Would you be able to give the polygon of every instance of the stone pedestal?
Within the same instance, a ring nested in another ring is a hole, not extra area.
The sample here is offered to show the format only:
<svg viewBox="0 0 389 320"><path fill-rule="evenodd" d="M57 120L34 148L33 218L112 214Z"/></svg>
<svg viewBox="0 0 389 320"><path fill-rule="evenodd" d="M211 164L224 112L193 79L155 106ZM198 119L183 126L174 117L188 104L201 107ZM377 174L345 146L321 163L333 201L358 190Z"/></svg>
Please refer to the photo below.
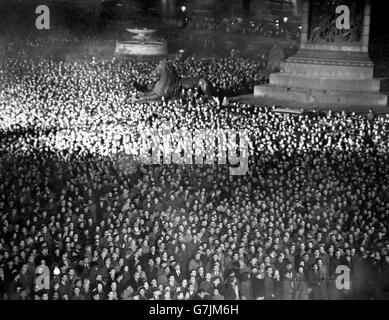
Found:
<svg viewBox="0 0 389 320"><path fill-rule="evenodd" d="M167 55L168 53L167 43L163 41L159 41L152 39L150 35L154 33L154 30L142 29L128 29L126 30L134 34L131 40L120 41L116 41L115 56L128 57L162 57Z"/></svg>
<svg viewBox="0 0 389 320"><path fill-rule="evenodd" d="M254 87L254 96L298 101L302 103L334 104L364 106L388 106L389 78L374 78L374 65L367 52L370 23L370 1L365 2L362 33L359 43L315 43L308 40L309 30L309 1L305 0L303 7L303 17L299 51L285 61L283 72L272 74L268 85Z"/></svg>
<svg viewBox="0 0 389 320"><path fill-rule="evenodd" d="M166 43L160 42L154 41L156 42L149 42L145 43L137 41L116 41L115 55L120 56L129 56L152 57L156 57L154 56L160 57L168 55L167 45Z"/></svg>

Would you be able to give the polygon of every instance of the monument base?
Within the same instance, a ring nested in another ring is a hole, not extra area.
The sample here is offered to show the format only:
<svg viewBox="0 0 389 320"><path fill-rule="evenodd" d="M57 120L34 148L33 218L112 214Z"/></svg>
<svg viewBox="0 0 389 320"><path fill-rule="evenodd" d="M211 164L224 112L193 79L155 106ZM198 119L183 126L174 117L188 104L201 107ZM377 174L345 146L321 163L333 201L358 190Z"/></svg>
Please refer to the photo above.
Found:
<svg viewBox="0 0 389 320"><path fill-rule="evenodd" d="M132 34L132 39L124 41L116 41L115 56L118 57L154 58L159 58L167 55L168 53L167 43L163 41L156 40L151 37L155 30L149 29L133 29L129 28L125 30Z"/></svg>
<svg viewBox="0 0 389 320"><path fill-rule="evenodd" d="M157 57L164 56L168 54L167 44L163 42L151 41L147 42L133 41L120 41L122 42L116 41L115 56L136 56L153 57Z"/></svg>
<svg viewBox="0 0 389 320"><path fill-rule="evenodd" d="M351 105L371 107L369 106L389 106L389 100L388 96L389 88L389 78L373 78L374 70L374 66L367 53L363 52L353 52L322 50L301 49L294 55L290 57L285 61L284 72L276 73L270 75L270 83L267 85L255 86L254 91L254 96L298 101L302 103L315 103Z"/></svg>

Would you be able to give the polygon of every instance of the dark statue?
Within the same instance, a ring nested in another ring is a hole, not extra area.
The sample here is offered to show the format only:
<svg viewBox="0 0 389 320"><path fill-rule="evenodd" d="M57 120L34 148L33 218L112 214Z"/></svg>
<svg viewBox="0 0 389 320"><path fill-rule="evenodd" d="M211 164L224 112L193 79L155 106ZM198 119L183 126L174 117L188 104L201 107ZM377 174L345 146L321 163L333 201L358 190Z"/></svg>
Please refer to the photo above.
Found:
<svg viewBox="0 0 389 320"><path fill-rule="evenodd" d="M285 51L282 47L278 45L274 45L271 49L269 53L266 68L266 72L269 74L279 72L281 72L283 68L284 63L286 59L286 55Z"/></svg>
<svg viewBox="0 0 389 320"><path fill-rule="evenodd" d="M199 77L195 77L181 78L173 65L165 60L162 60L157 66L153 73L158 79L153 88L142 88L135 83L135 87L141 92L137 98L138 100L147 101L158 100L163 97L167 99L175 98L179 98L181 93L182 89L199 88L204 96L211 97L211 88L206 79Z"/></svg>

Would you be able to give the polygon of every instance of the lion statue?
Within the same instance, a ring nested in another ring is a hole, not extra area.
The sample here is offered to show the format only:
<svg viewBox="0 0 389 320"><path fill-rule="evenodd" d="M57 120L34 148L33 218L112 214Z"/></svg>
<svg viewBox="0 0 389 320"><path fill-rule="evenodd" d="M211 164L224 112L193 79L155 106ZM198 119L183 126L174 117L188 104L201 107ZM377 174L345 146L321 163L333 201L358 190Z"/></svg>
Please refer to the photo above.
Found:
<svg viewBox="0 0 389 320"><path fill-rule="evenodd" d="M181 78L173 65L165 60L161 60L153 72L158 79L151 91L150 88L141 88L138 84L133 84L140 92L139 96L135 99L143 101L152 100L158 100L163 97L166 99L179 98L182 89L199 88L204 95L210 97L211 95L211 88L206 79L199 77L195 77Z"/></svg>

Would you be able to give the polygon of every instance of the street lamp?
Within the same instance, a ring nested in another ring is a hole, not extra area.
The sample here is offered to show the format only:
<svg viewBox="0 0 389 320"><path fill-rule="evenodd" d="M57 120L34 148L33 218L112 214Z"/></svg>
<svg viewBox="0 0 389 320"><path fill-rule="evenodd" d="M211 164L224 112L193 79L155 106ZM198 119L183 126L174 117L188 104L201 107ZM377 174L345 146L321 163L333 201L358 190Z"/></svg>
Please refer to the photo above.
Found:
<svg viewBox="0 0 389 320"><path fill-rule="evenodd" d="M187 10L186 6L181 6L181 17L183 25L182 24L183 28L186 28L188 24L188 18L186 12L186 8Z"/></svg>

